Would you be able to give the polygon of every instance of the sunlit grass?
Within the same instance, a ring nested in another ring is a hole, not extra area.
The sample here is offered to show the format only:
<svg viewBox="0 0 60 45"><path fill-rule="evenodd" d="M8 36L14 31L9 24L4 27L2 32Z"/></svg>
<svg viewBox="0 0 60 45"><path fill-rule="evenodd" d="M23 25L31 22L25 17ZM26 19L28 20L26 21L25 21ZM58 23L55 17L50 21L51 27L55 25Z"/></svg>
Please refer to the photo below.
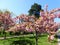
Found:
<svg viewBox="0 0 60 45"><path fill-rule="evenodd" d="M20 45L18 44L23 45L35 45L35 37L33 36L26 37L28 36L24 37L21 37L8 39L4 40L0 40L0 45L16 45L14 44ZM55 41L48 42L47 37L47 35L41 35L43 36L39 36L38 39L38 45L57 45L57 39L53 40Z"/></svg>

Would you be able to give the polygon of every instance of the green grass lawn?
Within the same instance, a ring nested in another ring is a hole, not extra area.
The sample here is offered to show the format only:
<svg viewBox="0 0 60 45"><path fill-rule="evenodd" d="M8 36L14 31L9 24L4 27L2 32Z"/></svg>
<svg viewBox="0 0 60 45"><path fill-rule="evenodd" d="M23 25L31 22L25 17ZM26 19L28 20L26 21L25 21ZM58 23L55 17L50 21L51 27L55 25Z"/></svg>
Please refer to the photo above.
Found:
<svg viewBox="0 0 60 45"><path fill-rule="evenodd" d="M19 45L35 45L35 37L34 36L30 37L32 36L26 37L28 36L24 37L14 38L4 40L0 40L0 45L16 45L14 44ZM42 35L38 37L38 45L57 45L57 40L55 39L54 41L48 42L47 37L47 35Z"/></svg>

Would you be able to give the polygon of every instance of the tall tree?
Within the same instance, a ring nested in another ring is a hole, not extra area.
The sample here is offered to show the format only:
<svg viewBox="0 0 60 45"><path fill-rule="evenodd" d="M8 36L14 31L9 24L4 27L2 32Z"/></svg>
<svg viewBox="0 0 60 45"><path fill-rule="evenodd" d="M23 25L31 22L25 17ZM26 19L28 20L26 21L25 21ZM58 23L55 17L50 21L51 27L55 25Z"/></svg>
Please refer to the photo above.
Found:
<svg viewBox="0 0 60 45"><path fill-rule="evenodd" d="M29 15L33 15L38 18L39 18L40 14L39 16L41 8L41 7L42 6L36 3L35 3L30 7L32 8L28 11L29 13Z"/></svg>
<svg viewBox="0 0 60 45"><path fill-rule="evenodd" d="M5 35L4 34L4 39L6 39L6 35L5 30L8 30L10 26L11 27L13 24L14 26L14 23L11 17L11 15L10 11L5 10L7 11L2 12L4 11L0 11L0 26L3 26L3 31Z"/></svg>

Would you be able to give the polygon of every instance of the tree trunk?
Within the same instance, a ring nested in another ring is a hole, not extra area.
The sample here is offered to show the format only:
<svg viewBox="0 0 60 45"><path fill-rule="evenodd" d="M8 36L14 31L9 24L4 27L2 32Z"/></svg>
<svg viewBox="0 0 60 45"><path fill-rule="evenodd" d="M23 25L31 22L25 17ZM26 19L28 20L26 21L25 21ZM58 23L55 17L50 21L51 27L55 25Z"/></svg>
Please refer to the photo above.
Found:
<svg viewBox="0 0 60 45"><path fill-rule="evenodd" d="M5 30L6 28L6 24L2 25L4 26L3 32L4 36L4 39L6 39L6 34Z"/></svg>
<svg viewBox="0 0 60 45"><path fill-rule="evenodd" d="M36 30L36 45L38 45L38 35Z"/></svg>
<svg viewBox="0 0 60 45"><path fill-rule="evenodd" d="M4 39L6 39L6 33L4 28Z"/></svg>

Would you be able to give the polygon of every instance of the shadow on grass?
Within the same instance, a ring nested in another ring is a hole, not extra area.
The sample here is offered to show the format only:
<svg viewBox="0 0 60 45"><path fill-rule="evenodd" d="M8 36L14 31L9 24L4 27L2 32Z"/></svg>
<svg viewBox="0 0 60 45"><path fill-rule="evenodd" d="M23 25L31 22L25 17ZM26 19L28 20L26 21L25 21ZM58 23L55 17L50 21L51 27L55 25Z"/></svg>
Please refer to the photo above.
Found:
<svg viewBox="0 0 60 45"><path fill-rule="evenodd" d="M50 43L58 43L58 41L54 40Z"/></svg>
<svg viewBox="0 0 60 45"><path fill-rule="evenodd" d="M35 45L33 44L34 42L30 40L17 40L19 41L14 41L10 44L13 45Z"/></svg>

